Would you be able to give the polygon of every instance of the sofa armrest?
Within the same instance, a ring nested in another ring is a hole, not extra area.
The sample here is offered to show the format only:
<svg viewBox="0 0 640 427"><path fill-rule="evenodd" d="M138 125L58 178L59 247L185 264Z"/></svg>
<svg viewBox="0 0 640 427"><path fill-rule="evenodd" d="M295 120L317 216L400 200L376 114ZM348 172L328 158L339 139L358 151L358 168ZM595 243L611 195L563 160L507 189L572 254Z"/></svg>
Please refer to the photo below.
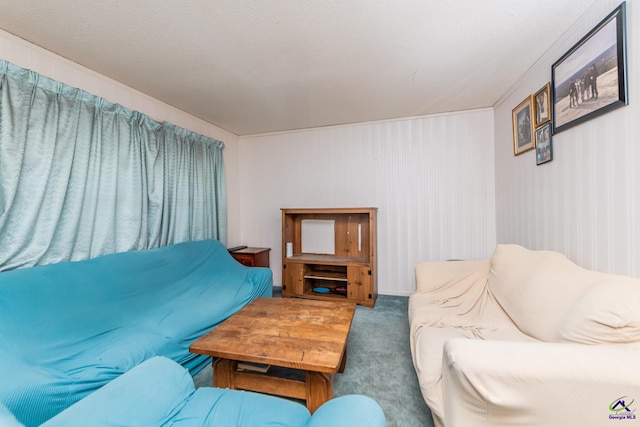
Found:
<svg viewBox="0 0 640 427"><path fill-rule="evenodd" d="M423 262L417 263L414 267L416 282L416 292L420 293L425 292L435 292L462 283L466 286L477 281L486 282L488 275L490 263L489 259L483 260L455 261L433 262Z"/></svg>
<svg viewBox="0 0 640 427"><path fill-rule="evenodd" d="M366 396L360 395L347 395L335 398L325 403L315 411L307 427L324 427L328 426L337 427L386 427L386 422L384 414L381 408L376 401Z"/></svg>
<svg viewBox="0 0 640 427"><path fill-rule="evenodd" d="M173 361L163 357L153 357L120 376L44 423L41 427L63 427L75 425L95 426L138 425L162 425L178 411L195 389L193 381L187 370Z"/></svg>
<svg viewBox="0 0 640 427"><path fill-rule="evenodd" d="M203 425L212 422L222 425L275 425L300 426L309 421L308 427L387 427L381 407L372 399L358 395L350 395L334 399L321 406L311 418L305 406L284 399L248 392L206 387L195 390L193 381L187 370L178 364L164 357L154 357L140 364L44 423L41 427L64 427L78 425L89 425L98 427L136 425L160 426L170 422L176 425ZM270 410L274 413L264 417ZM0 410L0 421L3 414Z"/></svg>
<svg viewBox="0 0 640 427"><path fill-rule="evenodd" d="M408 318L411 328L412 337L424 326L437 326L442 327L449 326L472 327L488 326L481 323L488 306L492 310L497 304L490 304L487 300L493 299L487 288L488 278L490 267L490 259L471 261L427 262L422 262L415 265L417 291L409 297ZM492 315L487 317L492 320Z"/></svg>
<svg viewBox="0 0 640 427"><path fill-rule="evenodd" d="M445 343L443 361L445 391L444 416L445 424L449 427L466 427L478 425L505 426L562 426L566 425L597 426L608 424L617 417L636 416L633 412L640 404L638 400L626 410L625 406L640 398L640 371L635 368L640 357L640 347L634 344L626 345L590 345L555 343L469 340L461 339L452 339Z"/></svg>

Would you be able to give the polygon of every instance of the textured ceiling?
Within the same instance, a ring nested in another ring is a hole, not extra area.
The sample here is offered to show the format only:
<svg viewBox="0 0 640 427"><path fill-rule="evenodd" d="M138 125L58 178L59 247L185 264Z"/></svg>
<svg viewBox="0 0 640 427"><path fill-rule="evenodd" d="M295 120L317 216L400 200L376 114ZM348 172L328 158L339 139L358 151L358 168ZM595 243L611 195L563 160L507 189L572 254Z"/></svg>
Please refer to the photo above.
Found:
<svg viewBox="0 0 640 427"><path fill-rule="evenodd" d="M0 25L2 29L234 133L242 135L411 116L492 106L595 0L162 0L0 0Z"/></svg>

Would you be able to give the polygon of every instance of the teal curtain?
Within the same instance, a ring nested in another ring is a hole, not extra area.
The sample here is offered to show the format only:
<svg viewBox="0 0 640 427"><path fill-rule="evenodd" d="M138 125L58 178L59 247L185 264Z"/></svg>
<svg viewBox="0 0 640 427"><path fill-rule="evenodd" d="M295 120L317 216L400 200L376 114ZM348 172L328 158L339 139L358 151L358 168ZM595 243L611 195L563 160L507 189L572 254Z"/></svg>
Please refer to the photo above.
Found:
<svg viewBox="0 0 640 427"><path fill-rule="evenodd" d="M226 199L222 151L223 143L165 122L161 124L140 113L6 62L0 60L0 271L68 260L80 260L110 253L159 247L184 241L214 238L226 243Z"/></svg>

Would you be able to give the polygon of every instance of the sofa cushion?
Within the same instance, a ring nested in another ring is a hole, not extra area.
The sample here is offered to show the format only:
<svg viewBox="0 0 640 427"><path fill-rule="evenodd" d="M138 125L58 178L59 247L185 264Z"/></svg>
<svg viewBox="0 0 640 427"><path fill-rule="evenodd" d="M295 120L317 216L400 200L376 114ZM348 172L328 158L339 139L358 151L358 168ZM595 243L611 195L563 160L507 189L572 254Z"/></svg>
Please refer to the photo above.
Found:
<svg viewBox="0 0 640 427"><path fill-rule="evenodd" d="M489 278L489 288L498 302L517 327L526 334L536 339L548 342L557 342L564 341L559 332L568 312L583 293L596 283L602 280L602 273L597 273L583 269L572 262L563 254L550 251L532 251L518 245L498 245L492 257Z"/></svg>
<svg viewBox="0 0 640 427"><path fill-rule="evenodd" d="M464 335L465 331L461 329L451 328L429 327L411 324L411 348L414 365L422 394L432 414L436 427L442 427L444 396L444 386L442 382L442 357L444 344L450 339L470 337Z"/></svg>
<svg viewBox="0 0 640 427"><path fill-rule="evenodd" d="M173 417L169 425L174 427L215 426L288 427L306 427L311 417L306 407L297 402L268 395L238 390L207 387L203 387L196 390L188 399L183 407ZM344 414L334 414L339 417Z"/></svg>
<svg viewBox="0 0 640 427"><path fill-rule="evenodd" d="M578 299L567 314L559 334L568 341L587 344L640 342L640 280L623 276L605 275L607 280L591 288Z"/></svg>

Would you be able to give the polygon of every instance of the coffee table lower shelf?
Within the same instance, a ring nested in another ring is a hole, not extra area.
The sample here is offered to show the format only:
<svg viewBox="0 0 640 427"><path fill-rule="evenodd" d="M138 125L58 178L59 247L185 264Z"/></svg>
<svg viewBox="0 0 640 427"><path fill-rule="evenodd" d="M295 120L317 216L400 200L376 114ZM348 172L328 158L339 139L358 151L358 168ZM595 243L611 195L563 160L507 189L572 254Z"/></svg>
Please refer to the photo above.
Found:
<svg viewBox="0 0 640 427"><path fill-rule="evenodd" d="M237 371L238 362L233 360L218 358L213 360L213 383L215 387L246 390L279 396L287 397L306 401L306 405L311 413L318 409L325 402L333 398L333 380L334 374L321 372L304 371L305 381L274 376L268 374L248 371Z"/></svg>

